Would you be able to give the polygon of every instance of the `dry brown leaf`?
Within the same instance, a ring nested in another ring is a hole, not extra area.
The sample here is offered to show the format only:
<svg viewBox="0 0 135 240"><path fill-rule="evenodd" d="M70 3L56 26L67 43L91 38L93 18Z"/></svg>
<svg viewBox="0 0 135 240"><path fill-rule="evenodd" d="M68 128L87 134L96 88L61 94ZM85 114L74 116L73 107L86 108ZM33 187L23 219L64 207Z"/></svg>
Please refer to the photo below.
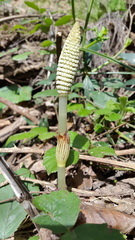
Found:
<svg viewBox="0 0 135 240"><path fill-rule="evenodd" d="M119 230L123 233L128 233L135 228L135 218L134 216L123 213L111 208L106 208L96 205L83 205L81 208L81 210L78 218L77 225L85 223L89 223L100 224L107 223L107 224L110 228L114 228Z"/></svg>

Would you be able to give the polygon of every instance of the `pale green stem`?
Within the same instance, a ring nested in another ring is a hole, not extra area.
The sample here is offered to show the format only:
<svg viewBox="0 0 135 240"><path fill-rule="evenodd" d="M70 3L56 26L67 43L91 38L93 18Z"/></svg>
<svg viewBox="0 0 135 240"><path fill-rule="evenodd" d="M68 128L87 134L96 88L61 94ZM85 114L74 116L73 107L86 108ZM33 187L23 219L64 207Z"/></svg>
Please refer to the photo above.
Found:
<svg viewBox="0 0 135 240"><path fill-rule="evenodd" d="M58 189L61 190L66 190L65 174L65 167L59 167L58 165Z"/></svg>
<svg viewBox="0 0 135 240"><path fill-rule="evenodd" d="M60 135L64 135L67 129L67 96L59 96L59 120L58 127L58 131Z"/></svg>

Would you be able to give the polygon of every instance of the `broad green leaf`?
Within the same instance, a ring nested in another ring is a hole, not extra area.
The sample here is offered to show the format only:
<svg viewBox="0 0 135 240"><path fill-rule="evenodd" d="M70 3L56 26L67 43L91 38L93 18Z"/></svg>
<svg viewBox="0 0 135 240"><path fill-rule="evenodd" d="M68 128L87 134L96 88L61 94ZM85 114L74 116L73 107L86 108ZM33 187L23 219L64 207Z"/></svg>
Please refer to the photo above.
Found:
<svg viewBox="0 0 135 240"><path fill-rule="evenodd" d="M84 117L88 116L93 113L94 110L84 109L86 108L83 108L79 109L77 114L79 115L77 116Z"/></svg>
<svg viewBox="0 0 135 240"><path fill-rule="evenodd" d="M35 133L26 132L22 133L15 134L11 136L10 136L6 142L6 147L10 142L26 139L30 139L35 137L38 135Z"/></svg>
<svg viewBox="0 0 135 240"><path fill-rule="evenodd" d="M54 42L49 40L46 40L40 43L42 44L39 44L43 47L48 47L53 44L54 44Z"/></svg>
<svg viewBox="0 0 135 240"><path fill-rule="evenodd" d="M6 142L6 147L10 142L26 139L32 139L39 135L40 134L44 134L42 133L47 132L47 128L43 127L36 127L30 130L31 131L21 133L15 134L9 137L7 141Z"/></svg>
<svg viewBox="0 0 135 240"><path fill-rule="evenodd" d="M39 11L39 7L33 2L27 1L25 1L25 4L29 7L35 10Z"/></svg>
<svg viewBox="0 0 135 240"><path fill-rule="evenodd" d="M21 61L27 59L29 55L33 53L34 52L29 52L31 51L20 54L16 55L13 57L11 58L15 61Z"/></svg>
<svg viewBox="0 0 135 240"><path fill-rule="evenodd" d="M95 114L98 115L107 115L112 113L112 112L109 108L106 108L102 109L96 110Z"/></svg>
<svg viewBox="0 0 135 240"><path fill-rule="evenodd" d="M46 54L47 55L51 54L50 53L49 51L45 50L39 50L39 54L42 56Z"/></svg>
<svg viewBox="0 0 135 240"><path fill-rule="evenodd" d="M93 145L98 146L110 147L111 145L109 143L101 141L100 141L93 143Z"/></svg>
<svg viewBox="0 0 135 240"><path fill-rule="evenodd" d="M95 147L90 149L88 152L90 155L97 157L103 157L109 155L107 156L112 156L110 155L114 156L115 154L115 153L114 149L110 148L111 147L102 146L98 146L100 147Z"/></svg>
<svg viewBox="0 0 135 240"><path fill-rule="evenodd" d="M71 131L69 131L70 140L70 144L72 147L77 148L83 150L88 150L88 149L90 145L90 141L84 136L78 134L78 133Z"/></svg>
<svg viewBox="0 0 135 240"><path fill-rule="evenodd" d="M83 83L75 83L77 84L73 84L71 87L71 91L75 90L76 91L81 89L79 88L83 88Z"/></svg>
<svg viewBox="0 0 135 240"><path fill-rule="evenodd" d="M121 119L122 119L122 115L120 114L118 114L113 112L110 114L105 116L105 119L109 121L117 121Z"/></svg>
<svg viewBox="0 0 135 240"><path fill-rule="evenodd" d="M52 19L50 18L45 18L45 20L44 21L47 26L51 26L53 23Z"/></svg>
<svg viewBox="0 0 135 240"><path fill-rule="evenodd" d="M61 235L60 240L84 240L82 239L89 240L125 240L125 238L118 230L114 229L109 229L106 224L82 224L71 230L73 231L68 232L62 236Z"/></svg>
<svg viewBox="0 0 135 240"><path fill-rule="evenodd" d="M49 195L45 194L41 196L35 198L33 202L34 204L39 210L44 212L44 214L42 213L34 218L34 222L35 222L43 227L51 229L54 233L64 233L74 225L77 219L80 209L80 199L75 195L77 194L62 190L50 193Z"/></svg>
<svg viewBox="0 0 135 240"><path fill-rule="evenodd" d="M84 104L74 103L69 103L67 107L67 112L76 111L80 109L80 108L84 108L83 105Z"/></svg>
<svg viewBox="0 0 135 240"><path fill-rule="evenodd" d="M68 100L70 100L74 98L81 98L83 97L78 94L74 92L72 94L71 92L68 96Z"/></svg>
<svg viewBox="0 0 135 240"><path fill-rule="evenodd" d="M33 96L33 98L44 97L42 98L46 97L53 96L58 96L58 94L57 89L53 89L51 90L47 90L37 93Z"/></svg>
<svg viewBox="0 0 135 240"><path fill-rule="evenodd" d="M50 149L44 154L43 162L43 166L44 165L47 171L48 175L52 173L57 171L58 167L57 168L57 163L55 155L56 155L56 147L54 147ZM70 152L66 165L66 167L72 164L76 164L78 161L79 157L79 153L71 149Z"/></svg>
<svg viewBox="0 0 135 240"><path fill-rule="evenodd" d="M121 53L119 56L128 62L133 65L135 65L135 53Z"/></svg>
<svg viewBox="0 0 135 240"><path fill-rule="evenodd" d="M47 139L49 139L57 135L57 133L53 132L47 132L40 134L38 137L39 139L43 141Z"/></svg>
<svg viewBox="0 0 135 240"><path fill-rule="evenodd" d="M10 85L12 86L7 86L0 88L0 96L14 103L18 103L23 101L27 101L31 99L31 97L32 87L28 86L25 86L20 88L16 85ZM5 105L1 103L0 104L0 109L6 108L5 107Z"/></svg>
<svg viewBox="0 0 135 240"><path fill-rule="evenodd" d="M27 213L26 213L22 207L18 202L14 200L13 202L12 200L5 203L0 204L0 224L1 228L0 233L0 239L5 239L12 235L17 229L25 218ZM7 185L0 188L0 201L6 200L15 197L13 191L9 185ZM1 174L0 177L0 183L1 183L6 180L4 178Z"/></svg>
<svg viewBox="0 0 135 240"><path fill-rule="evenodd" d="M60 26L65 24L69 22L70 22L70 21L72 17L72 15L68 15L64 16L59 19L55 22L55 26Z"/></svg>
<svg viewBox="0 0 135 240"><path fill-rule="evenodd" d="M90 92L94 90L93 85L89 76L87 74L83 81L84 95L88 100L90 97Z"/></svg>
<svg viewBox="0 0 135 240"><path fill-rule="evenodd" d="M90 96L93 100L96 105L101 108L105 108L108 101L112 99L115 103L116 101L116 96L115 98L113 94L109 92L110 93L106 92L94 91L92 92L91 92Z"/></svg>

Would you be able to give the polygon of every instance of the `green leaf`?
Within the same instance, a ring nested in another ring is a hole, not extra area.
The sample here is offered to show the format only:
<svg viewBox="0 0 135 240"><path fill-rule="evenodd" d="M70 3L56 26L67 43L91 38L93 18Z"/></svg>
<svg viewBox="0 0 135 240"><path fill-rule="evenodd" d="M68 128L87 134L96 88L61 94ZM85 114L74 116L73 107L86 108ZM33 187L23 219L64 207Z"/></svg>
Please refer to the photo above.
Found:
<svg viewBox="0 0 135 240"><path fill-rule="evenodd" d="M86 150L88 149L90 145L90 141L84 136L82 136L75 132L71 131L69 131L70 141L70 145L75 148L81 149L82 150Z"/></svg>
<svg viewBox="0 0 135 240"><path fill-rule="evenodd" d="M31 51L20 54L16 55L13 57L11 58L15 61L21 61L27 59L29 55L33 53L34 52L29 52Z"/></svg>
<svg viewBox="0 0 135 240"><path fill-rule="evenodd" d="M39 7L33 2L27 1L25 1L25 4L29 7L35 10L39 11Z"/></svg>
<svg viewBox="0 0 135 240"><path fill-rule="evenodd" d="M41 46L44 47L48 47L53 44L54 44L54 42L49 40L44 40L46 41L41 42Z"/></svg>
<svg viewBox="0 0 135 240"><path fill-rule="evenodd" d="M36 197L33 202L34 204L39 210L44 212L44 214L42 213L34 218L33 220L38 224L43 227L51 229L54 233L64 233L74 225L77 219L80 209L80 199L75 195L77 194L62 190L50 193L49 195L45 194L41 196Z"/></svg>
<svg viewBox="0 0 135 240"><path fill-rule="evenodd" d="M116 100L116 96L115 98L112 92L111 94L109 91L109 93L97 91L92 91L94 92L91 92L90 96L93 100L95 104L101 108L105 108L108 101L112 99L115 103L117 99Z"/></svg>
<svg viewBox="0 0 135 240"><path fill-rule="evenodd" d="M89 76L87 74L83 81L84 95L88 100L90 97L90 92L94 90L93 85Z"/></svg>
<svg viewBox="0 0 135 240"><path fill-rule="evenodd" d="M74 92L72 94L71 92L68 96L68 100L70 100L74 98L81 98L83 97L78 94Z"/></svg>
<svg viewBox="0 0 135 240"><path fill-rule="evenodd" d="M40 240L39 236L33 236L34 237L31 237L27 240Z"/></svg>
<svg viewBox="0 0 135 240"><path fill-rule="evenodd" d="M25 218L26 217L26 213L22 207L21 204L16 201L11 201L8 201L5 203L0 204L0 224L1 228L0 233L0 239L5 239L12 235L17 229ZM15 197L13 191L9 185L8 185L0 188L0 201L1 201ZM1 183L6 180L4 178L1 174L0 177L0 183Z"/></svg>
<svg viewBox="0 0 135 240"><path fill-rule="evenodd" d="M39 8L39 11L41 14L45 12L47 10L44 8Z"/></svg>
<svg viewBox="0 0 135 240"><path fill-rule="evenodd" d="M51 26L53 23L52 19L50 18L45 18L45 20L44 21L47 26Z"/></svg>
<svg viewBox="0 0 135 240"><path fill-rule="evenodd" d="M0 96L14 103L18 103L22 101L27 101L31 99L31 97L32 87L28 86L25 86L20 88L16 85L10 85L12 86L7 86L0 88ZM0 102L0 107L1 109L5 108L5 105L1 103Z"/></svg>
<svg viewBox="0 0 135 240"><path fill-rule="evenodd" d="M44 140L49 139L57 135L57 133L51 132L46 132L41 134L40 134L38 138L43 141Z"/></svg>
<svg viewBox="0 0 135 240"><path fill-rule="evenodd" d="M77 116L83 117L88 116L93 113L94 110L91 109L91 110L83 108L81 108L79 109L77 114L79 115Z"/></svg>
<svg viewBox="0 0 135 240"><path fill-rule="evenodd" d="M22 29L27 30L27 27L25 27L21 25L18 24L14 26L11 30Z"/></svg>
<svg viewBox="0 0 135 240"><path fill-rule="evenodd" d="M119 56L128 62L133 65L135 65L135 53L121 53Z"/></svg>
<svg viewBox="0 0 135 240"><path fill-rule="evenodd" d="M44 155L43 161L43 165L44 165L47 171L48 175L52 173L57 171L58 167L57 166L56 155L55 157L56 153L56 147L54 147L52 148L47 151L46 152ZM79 153L76 151L71 149L70 152L69 156L67 160L66 167L72 164L76 164L78 161L79 157Z"/></svg>
<svg viewBox="0 0 135 240"><path fill-rule="evenodd" d="M94 129L94 130L96 133L100 133L104 130L104 126L101 124L95 124Z"/></svg>
<svg viewBox="0 0 135 240"><path fill-rule="evenodd" d="M113 149L109 147L103 146L98 146L100 147L95 147L90 149L88 152L90 155L97 157L111 156L112 154L112 156L116 155L114 149Z"/></svg>
<svg viewBox="0 0 135 240"><path fill-rule="evenodd" d="M77 103L79 104L75 103L69 103L67 106L67 112L75 111L81 109L79 108L84 108L83 105L84 104L81 104Z"/></svg>
<svg viewBox="0 0 135 240"><path fill-rule="evenodd" d="M15 134L9 137L7 141L6 142L6 147L10 142L26 139L32 139L39 135L40 134L44 134L44 132L47 132L47 128L43 127L36 127L30 130L31 131L21 133Z"/></svg>
<svg viewBox="0 0 135 240"><path fill-rule="evenodd" d="M58 94L57 89L53 89L51 90L47 90L37 93L33 96L33 98L44 97L42 98L46 97L53 96L58 96Z"/></svg>
<svg viewBox="0 0 135 240"><path fill-rule="evenodd" d="M71 231L67 233L60 237L60 240L84 240L82 239L89 240L121 240L125 240L125 238L118 230L114 229L109 229L106 224L82 224L78 226Z"/></svg>
<svg viewBox="0 0 135 240"><path fill-rule="evenodd" d="M0 53L0 57L2 57L9 54L17 51L18 49L18 47L14 48L13 48L7 51L2 52Z"/></svg>
<svg viewBox="0 0 135 240"><path fill-rule="evenodd" d="M34 173L33 175L28 168L23 167L16 171L16 173L20 176L22 176L28 178L35 179ZM39 190L39 186L36 185L31 182L28 182L27 180L22 182L24 183L24 184L29 191L33 191L38 192Z"/></svg>
<svg viewBox="0 0 135 240"><path fill-rule="evenodd" d="M47 79L42 79L44 80L41 80L34 85L38 85L36 86L40 85L49 85L53 82Z"/></svg>
<svg viewBox="0 0 135 240"><path fill-rule="evenodd" d="M55 26L60 26L65 24L69 22L70 22L70 21L72 17L72 15L68 15L64 16L59 19L55 22Z"/></svg>
<svg viewBox="0 0 135 240"><path fill-rule="evenodd" d="M38 135L35 133L26 132L22 133L15 134L11 136L10 136L6 142L6 147L10 142L26 139L30 139L35 137Z"/></svg>
<svg viewBox="0 0 135 240"><path fill-rule="evenodd" d="M111 121L117 121L121 119L122 119L122 115L120 114L119 114L112 112L112 113L106 116L105 117L106 120Z"/></svg>

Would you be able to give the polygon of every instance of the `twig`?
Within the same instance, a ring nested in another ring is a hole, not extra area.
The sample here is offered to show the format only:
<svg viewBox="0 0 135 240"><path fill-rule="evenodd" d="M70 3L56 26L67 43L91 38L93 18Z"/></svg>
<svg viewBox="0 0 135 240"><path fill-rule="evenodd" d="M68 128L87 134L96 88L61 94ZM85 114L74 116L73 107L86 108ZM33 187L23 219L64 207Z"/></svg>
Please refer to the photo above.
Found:
<svg viewBox="0 0 135 240"><path fill-rule="evenodd" d="M135 164L133 163L122 162L115 160L104 158L95 157L86 155L79 155L80 159L89 161L94 162L100 163L101 164L115 166L123 168L131 169L135 170Z"/></svg>
<svg viewBox="0 0 135 240"><path fill-rule="evenodd" d="M38 124L39 122L39 120L35 117L30 114L29 111L22 107L18 106L17 105L2 97L0 97L0 102L6 105L11 109L16 112L24 116L32 121L33 123Z"/></svg>
<svg viewBox="0 0 135 240"><path fill-rule="evenodd" d="M40 15L38 14L30 14L26 15L16 15L5 17L0 19L0 23L7 22L5 21L10 21L15 19L24 18L38 17L40 17Z"/></svg>
<svg viewBox="0 0 135 240"><path fill-rule="evenodd" d="M34 153L43 154L44 152L44 150L43 149L35 148L24 147L24 148L13 147L11 148L0 148L0 153Z"/></svg>

